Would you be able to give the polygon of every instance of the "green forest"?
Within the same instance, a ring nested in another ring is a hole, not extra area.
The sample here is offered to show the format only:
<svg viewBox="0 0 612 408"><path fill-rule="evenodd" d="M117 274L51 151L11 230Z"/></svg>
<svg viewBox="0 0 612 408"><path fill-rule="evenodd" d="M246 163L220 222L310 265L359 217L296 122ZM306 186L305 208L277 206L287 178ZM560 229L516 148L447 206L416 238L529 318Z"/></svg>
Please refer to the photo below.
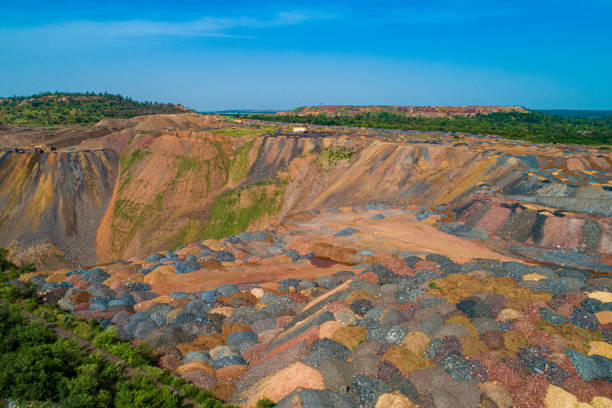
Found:
<svg viewBox="0 0 612 408"><path fill-rule="evenodd" d="M7 251L0 248L0 406L31 407L110 407L143 408L147 407L172 408L195 406L210 408L229 408L233 407L212 397L208 391L201 390L155 365L156 356L145 342L136 347L116 339L114 327L104 329L94 320L84 321L54 305L38 303L36 289L31 284L12 284L18 275L33 271L33 266L20 267L6 259ZM40 323L27 319L23 312L30 312L93 342L98 349L103 349L124 361L125 365L108 361L95 352L91 354L82 349L74 340L60 337ZM128 375L126 366L139 370L146 374ZM259 406L264 407L274 406L267 400L261 400Z"/></svg>
<svg viewBox="0 0 612 408"><path fill-rule="evenodd" d="M538 110L538 111L546 114L559 116L569 118L593 118L612 117L612 110L582 110L560 109L552 109L550 110Z"/></svg>
<svg viewBox="0 0 612 408"><path fill-rule="evenodd" d="M510 139L523 140L536 143L551 143L601 145L612 145L612 117L584 118L571 118L539 112L521 113L494 113L469 117L458 116L443 118L410 117L386 112L368 112L353 115L335 116L329 116L324 114L300 116L288 114L280 115L258 114L245 115L246 118L270 121L327 125L412 130L456 132L499 135Z"/></svg>
<svg viewBox="0 0 612 408"><path fill-rule="evenodd" d="M179 105L151 102L141 102L118 95L103 93L41 93L33 96L17 96L0 98L0 125L13 126L42 126L42 127L92 124L104 118L127 118L142 115L165 113L179 113L189 111Z"/></svg>

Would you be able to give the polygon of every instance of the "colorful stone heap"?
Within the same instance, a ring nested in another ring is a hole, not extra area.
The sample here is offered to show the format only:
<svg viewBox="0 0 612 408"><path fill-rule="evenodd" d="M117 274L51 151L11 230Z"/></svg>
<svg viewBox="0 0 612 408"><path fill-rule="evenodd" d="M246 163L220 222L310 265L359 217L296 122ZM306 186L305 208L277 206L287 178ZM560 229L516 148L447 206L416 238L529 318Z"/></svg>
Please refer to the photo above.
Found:
<svg viewBox="0 0 612 408"><path fill-rule="evenodd" d="M199 387L209 389L217 396L249 408L264 396L278 403L278 407L558 407L611 407L612 397L612 279L584 269L478 258L459 263L444 254L407 252L377 257L377 250L362 250L354 255L373 262L354 266L316 258L314 253L300 253L298 245L288 245L290 235L268 230L241 234L224 240L196 242L173 252L159 253L131 263L116 263L89 269L67 270L31 277L50 300L86 319L95 318L105 327L115 326L119 338L137 343L147 340L160 356L159 364ZM357 240L361 229L348 226L329 231L330 240ZM279 269L288 276L275 281ZM244 271L258 269L257 278ZM381 214L371 222L390 218ZM297 222L293 239L300 236Z"/></svg>

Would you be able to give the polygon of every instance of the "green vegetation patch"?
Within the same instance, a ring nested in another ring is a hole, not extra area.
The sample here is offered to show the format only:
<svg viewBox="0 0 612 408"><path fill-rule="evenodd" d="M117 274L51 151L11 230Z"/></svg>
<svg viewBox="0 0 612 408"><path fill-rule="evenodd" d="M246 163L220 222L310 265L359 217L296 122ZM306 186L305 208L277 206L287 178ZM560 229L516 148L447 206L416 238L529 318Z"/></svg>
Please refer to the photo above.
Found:
<svg viewBox="0 0 612 408"><path fill-rule="evenodd" d="M482 114L471 117L458 116L439 118L413 117L385 112L366 112L353 115L331 116L322 113L314 115L310 114L302 116L289 114L281 115L257 114L245 116L252 119L294 123L309 123L317 125L328 125L413 130L459 132L478 134L490 134L503 136L511 139L524 140L536 143L553 143L603 145L612 145L612 117L599 117L579 118L563 117L540 112L520 113L519 112Z"/></svg>
<svg viewBox="0 0 612 408"><path fill-rule="evenodd" d="M234 156L231 163L229 167L228 181L230 185L238 182L246 177L248 173L248 156L250 151L255 143L255 139L251 139L238 148L234 153Z"/></svg>
<svg viewBox="0 0 612 408"><path fill-rule="evenodd" d="M121 155L120 160L120 164L122 174L123 173L129 170L133 164L147 156L151 154L151 152L144 150L138 149L129 153L125 152Z"/></svg>
<svg viewBox="0 0 612 408"><path fill-rule="evenodd" d="M260 400L259 400L256 405L256 408L273 408L275 405L275 403L269 399L268 398L264 398Z"/></svg>
<svg viewBox="0 0 612 408"><path fill-rule="evenodd" d="M537 111L547 114L559 116L569 118L589 118L608 117L612 117L612 110L577 110L559 109L543 110L541 109Z"/></svg>
<svg viewBox="0 0 612 408"><path fill-rule="evenodd" d="M105 93L42 93L37 95L27 96L17 96L5 98L0 98L0 124L15 126L58 126L91 124L106 118L130 118L135 116L166 113L182 113L190 111L179 105L136 101L122 96Z"/></svg>
<svg viewBox="0 0 612 408"><path fill-rule="evenodd" d="M144 342L133 348L129 343L121 342L117 337L117 326L109 326L106 330L99 332L93 339L94 344L98 347L103 348L126 361L133 367L143 367L149 365L155 361L155 357L152 349L148 343Z"/></svg>
<svg viewBox="0 0 612 408"><path fill-rule="evenodd" d="M344 146L329 146L321 151L319 154L320 159L328 164L335 164L340 161L351 158L355 153L351 148Z"/></svg>
<svg viewBox="0 0 612 408"><path fill-rule="evenodd" d="M435 281L431 281L428 286L429 286L430 289L435 290L440 290L442 289Z"/></svg>
<svg viewBox="0 0 612 408"><path fill-rule="evenodd" d="M175 234L169 237L167 241L168 243L168 247L173 249L178 248L181 246L195 241L201 237L205 227L204 221L190 219L187 224L183 227L178 229Z"/></svg>
<svg viewBox="0 0 612 408"><path fill-rule="evenodd" d="M203 166L203 161L198 159L184 156L177 156L177 170L176 177L177 179L181 177L190 172L198 172L202 170Z"/></svg>
<svg viewBox="0 0 612 408"><path fill-rule="evenodd" d="M170 393L167 387L161 388L156 385L149 379L143 376L139 376L132 381L123 381L118 384L118 389L115 400L115 406L120 407L151 407L170 408L180 406L178 396Z"/></svg>
<svg viewBox="0 0 612 408"><path fill-rule="evenodd" d="M266 216L273 216L278 213L282 205L282 198L286 184L280 181L271 191L269 185L254 184L226 192L218 196L214 205L210 211L210 220L205 230L205 238L220 238L236 234L245 231L250 225Z"/></svg>
<svg viewBox="0 0 612 408"><path fill-rule="evenodd" d="M115 253L120 253L128 242L134 237L139 228L147 222L151 222L151 215L154 208L159 205L158 201L148 204L141 204L128 199L117 199L113 208L113 215L115 219L111 227L113 236L112 241L112 248Z"/></svg>
<svg viewBox="0 0 612 408"><path fill-rule="evenodd" d="M120 170L121 182L119 186L119 191L121 192L129 184L132 179L130 172L131 169L135 163L143 159L147 156L151 154L151 152L147 150L137 149L133 151L128 153L127 149L121 154L119 162L120 166ZM131 139L130 142L131 143L133 139Z"/></svg>
<svg viewBox="0 0 612 408"><path fill-rule="evenodd" d="M254 136L270 134L274 133L278 130L278 126L267 125L263 126L251 126L229 127L225 127L211 130L211 133L228 136Z"/></svg>
<svg viewBox="0 0 612 408"><path fill-rule="evenodd" d="M142 380L138 381L128 379L120 367L103 359L97 354L90 354L81 349L75 341L59 338L52 332L40 324L28 321L22 317L16 306L0 305L0 367L0 397L9 398L14 402L25 402L37 406L87 407L180 407L178 397L166 389L160 388L152 383L143 384Z"/></svg>

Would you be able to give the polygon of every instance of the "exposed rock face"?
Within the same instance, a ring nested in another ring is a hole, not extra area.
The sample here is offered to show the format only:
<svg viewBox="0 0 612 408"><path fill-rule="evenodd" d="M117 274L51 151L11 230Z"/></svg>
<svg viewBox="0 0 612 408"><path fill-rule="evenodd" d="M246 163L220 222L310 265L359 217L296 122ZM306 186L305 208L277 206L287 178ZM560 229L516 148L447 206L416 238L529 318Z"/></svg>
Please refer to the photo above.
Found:
<svg viewBox="0 0 612 408"><path fill-rule="evenodd" d="M142 133L133 137L121 156L118 178L112 199L97 233L98 253L101 259L129 258L167 247L174 248L204 236L219 237L240 232L254 224L265 225L274 220L284 207L283 192L289 179L278 174L295 158L322 149L322 141L315 141L269 137L234 138L209 132L165 132L159 136Z"/></svg>
<svg viewBox="0 0 612 408"><path fill-rule="evenodd" d="M19 231L7 240L19 239L25 248L44 238L64 251L68 259L80 264L138 257L163 249L173 249L199 238L218 238L262 227L287 217L331 207L388 205L400 208L413 205L418 220L451 235L488 242L509 252L546 262L555 257L566 257L568 265L596 266L584 254L612 255L612 225L609 221L612 198L612 154L582 149L532 145L464 134L461 141L437 132L376 132L368 130L324 130L294 136L281 126L246 123L236 126L220 117L188 113L139 117L123 120L105 119L92 128L105 128L106 135L85 139L73 152L65 150L40 154L6 152L0 161L2 231ZM331 243L323 243L312 249L318 256L353 263L368 263L368 251L356 253L334 251ZM50 219L57 212L56 225Z"/></svg>
<svg viewBox="0 0 612 408"><path fill-rule="evenodd" d="M7 247L13 241L18 241L21 248L36 245L41 241L55 244L65 253L69 261L85 264L96 262L95 233L98 227L104 211L111 197L115 183L118 161L118 157L112 150L93 151L30 153L20 153L10 152L0 153L0 247Z"/></svg>

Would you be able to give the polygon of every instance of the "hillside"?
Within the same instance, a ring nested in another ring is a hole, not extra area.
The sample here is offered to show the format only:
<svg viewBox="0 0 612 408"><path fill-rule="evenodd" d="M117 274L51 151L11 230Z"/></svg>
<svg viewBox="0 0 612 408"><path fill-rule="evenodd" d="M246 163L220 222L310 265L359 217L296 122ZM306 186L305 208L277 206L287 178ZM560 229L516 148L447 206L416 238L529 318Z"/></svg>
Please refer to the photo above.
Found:
<svg viewBox="0 0 612 408"><path fill-rule="evenodd" d="M27 96L17 96L0 98L0 125L11 126L62 126L94 123L104 118L128 118L141 115L168 113L181 113L189 110L180 105L149 102L140 102L118 95L102 93L42 93L37 95Z"/></svg>
<svg viewBox="0 0 612 408"><path fill-rule="evenodd" d="M327 115L332 117L339 116L352 116L365 113L370 113L387 112L393 114L409 117L438 118L458 116L469 117L481 114L486 115L492 113L507 113L511 112L528 113L529 111L523 107L501 106L364 106L342 105L332 105L328 106L317 106L301 107L289 112L277 112L278 116L289 113L300 116L317 115Z"/></svg>

